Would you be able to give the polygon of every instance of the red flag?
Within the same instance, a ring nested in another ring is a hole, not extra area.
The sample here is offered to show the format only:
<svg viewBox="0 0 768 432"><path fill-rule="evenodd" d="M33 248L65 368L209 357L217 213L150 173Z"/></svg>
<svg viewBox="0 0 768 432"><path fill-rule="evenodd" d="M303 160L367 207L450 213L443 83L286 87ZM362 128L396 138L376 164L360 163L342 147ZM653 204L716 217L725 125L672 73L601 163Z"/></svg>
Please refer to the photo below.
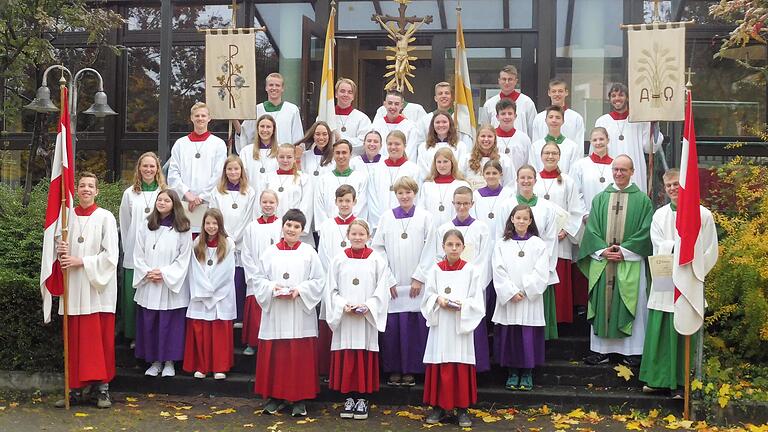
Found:
<svg viewBox="0 0 768 432"><path fill-rule="evenodd" d="M41 293L43 297L43 311L45 323L50 321L50 312L52 300L51 295L63 295L63 275L56 251L56 238L61 232L61 219L62 211L69 212L73 204L74 188L74 171L67 89L62 91L61 112L54 156L52 163L51 177L46 212L44 238L41 263L40 282ZM64 201L64 208L62 208L62 197Z"/></svg>

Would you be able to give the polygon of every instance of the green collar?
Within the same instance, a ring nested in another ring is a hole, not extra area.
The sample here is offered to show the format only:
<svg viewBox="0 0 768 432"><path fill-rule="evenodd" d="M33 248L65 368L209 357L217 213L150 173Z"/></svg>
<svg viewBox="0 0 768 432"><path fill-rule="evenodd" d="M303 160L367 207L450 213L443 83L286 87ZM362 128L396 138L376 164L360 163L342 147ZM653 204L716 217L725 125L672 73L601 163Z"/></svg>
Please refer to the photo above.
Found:
<svg viewBox="0 0 768 432"><path fill-rule="evenodd" d="M635 193L640 192L640 191L639 187L635 184L634 183L621 190L617 188L615 184L612 183L606 188L606 192L611 193Z"/></svg>
<svg viewBox="0 0 768 432"><path fill-rule="evenodd" d="M531 199L526 199L526 198L519 194L517 194L516 199L517 197L518 204L524 204L528 205L532 207L536 206L538 199L538 197L534 194Z"/></svg>
<svg viewBox="0 0 768 432"><path fill-rule="evenodd" d="M335 169L332 171L335 176L340 177L349 177L353 171L351 167L348 167L347 169L342 172L340 172L336 169Z"/></svg>
<svg viewBox="0 0 768 432"><path fill-rule="evenodd" d="M672 211L677 211L677 206L674 202L670 202L670 206Z"/></svg>
<svg viewBox="0 0 768 432"><path fill-rule="evenodd" d="M144 191L153 191L157 190L158 186L158 185L157 181L153 181L153 182L149 184L145 183L142 179L141 184L141 190Z"/></svg>
<svg viewBox="0 0 768 432"><path fill-rule="evenodd" d="M565 136L561 134L556 138L549 134L544 138L545 142L554 142L559 145L563 143L566 137Z"/></svg>
<svg viewBox="0 0 768 432"><path fill-rule="evenodd" d="M281 101L281 103L277 105L275 105L268 100L267 100L262 103L266 112L273 112L280 111L285 101Z"/></svg>

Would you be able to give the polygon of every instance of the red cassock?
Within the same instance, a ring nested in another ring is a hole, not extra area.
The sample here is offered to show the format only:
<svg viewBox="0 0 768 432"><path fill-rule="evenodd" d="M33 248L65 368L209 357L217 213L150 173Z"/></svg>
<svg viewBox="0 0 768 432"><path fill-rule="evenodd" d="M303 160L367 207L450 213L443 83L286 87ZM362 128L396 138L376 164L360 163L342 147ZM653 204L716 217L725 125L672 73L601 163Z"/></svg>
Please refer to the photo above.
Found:
<svg viewBox="0 0 768 432"><path fill-rule="evenodd" d="M244 308L242 336L241 340L243 344L256 348L258 345L258 336L260 327L262 311L254 296L251 295L246 297Z"/></svg>
<svg viewBox="0 0 768 432"><path fill-rule="evenodd" d="M317 356L318 364L318 372L322 375L328 375L329 373L331 362L331 345L333 333L325 320L318 320L318 352Z"/></svg>
<svg viewBox="0 0 768 432"><path fill-rule="evenodd" d="M294 402L309 399L314 399L319 392L317 361L317 337L311 337L292 339L259 339L256 364L254 392L265 398L274 398Z"/></svg>
<svg viewBox="0 0 768 432"><path fill-rule="evenodd" d="M560 282L554 286L555 288L556 315L558 323L569 323L573 322L573 311L574 299L572 281L572 261L558 257L556 268L557 274Z"/></svg>
<svg viewBox="0 0 768 432"><path fill-rule="evenodd" d="M68 320L69 382L70 388L77 389L82 388L90 384L111 382L115 375L114 337L115 314L102 312L86 315L69 315Z"/></svg>
<svg viewBox="0 0 768 432"><path fill-rule="evenodd" d="M423 402L426 404L448 410L456 408L467 408L477 402L477 386L475 365L460 363L442 363L440 364L427 364L426 367Z"/></svg>
<svg viewBox="0 0 768 432"><path fill-rule="evenodd" d="M204 373L228 372L234 364L233 351L233 322L229 320L217 320L209 321L188 318L187 322L183 366L184 371L191 373L197 371Z"/></svg>
<svg viewBox="0 0 768 432"><path fill-rule="evenodd" d="M329 388L344 393L354 392L361 393L372 393L379 390L379 353L371 351L358 349L354 350L339 350L331 352L331 357L329 379Z"/></svg>

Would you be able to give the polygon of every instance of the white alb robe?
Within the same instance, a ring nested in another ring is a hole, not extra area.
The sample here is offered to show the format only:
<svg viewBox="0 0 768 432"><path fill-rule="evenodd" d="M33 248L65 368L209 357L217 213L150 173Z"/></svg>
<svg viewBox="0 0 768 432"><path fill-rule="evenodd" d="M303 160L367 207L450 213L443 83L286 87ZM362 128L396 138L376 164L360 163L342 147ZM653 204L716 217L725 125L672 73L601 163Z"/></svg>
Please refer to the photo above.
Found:
<svg viewBox="0 0 768 432"><path fill-rule="evenodd" d="M625 154L631 158L634 164L634 172L632 180L643 192L647 192L647 166L645 158L649 151L656 152L660 149L664 138L659 131L652 141L650 134L650 122L643 122L631 123L626 120L614 120L608 113L596 119L595 126L604 127L608 132L609 137L608 154L615 159L618 155ZM620 135L624 136L623 140L618 139Z"/></svg>
<svg viewBox="0 0 768 432"><path fill-rule="evenodd" d="M449 221L455 217L456 213L452 203L454 191L458 188L462 186L470 187L469 183L463 180L454 179L451 183L437 183L433 181L425 181L422 186L417 198L417 206L429 212L433 215L433 221L437 227Z"/></svg>
<svg viewBox="0 0 768 432"><path fill-rule="evenodd" d="M504 137L497 134L496 141L499 153L509 157L513 166L514 172L509 173L512 178L516 178L516 172L519 167L528 163L532 144L531 139L523 132L516 129L514 134L510 137ZM508 173L506 171L503 173L506 179Z"/></svg>
<svg viewBox="0 0 768 432"><path fill-rule="evenodd" d="M478 171L475 171L469 166L471 154L466 154L459 161L459 170L464 176L466 180L474 191L486 186L486 182L483 176L483 168L490 158L485 156L481 158ZM511 160L506 154L499 154L499 161L502 167L502 174L501 185L508 186L516 187L516 169Z"/></svg>
<svg viewBox="0 0 768 432"><path fill-rule="evenodd" d="M443 271L436 262L430 269L424 289L425 293L421 308L422 314L426 320L429 330L423 363L431 364L452 363L475 364L474 331L480 323L485 314L484 286L480 284L476 267L466 264L461 270ZM461 308L457 310L440 307L437 302L439 296L462 303Z"/></svg>
<svg viewBox="0 0 768 432"><path fill-rule="evenodd" d="M415 122L406 117L397 123L388 123L384 117L377 117L373 122L371 128L379 133L382 137L383 144L381 150L382 158L388 158L388 151L386 147L386 140L389 133L395 130L401 131L406 137L406 154L409 160L417 161L417 147L419 143L418 136L418 129Z"/></svg>
<svg viewBox="0 0 768 432"><path fill-rule="evenodd" d="M533 122L537 114L535 104L531 98L524 94L520 94L515 102L516 106L516 119L514 123L514 128L523 131L526 135L530 136ZM479 111L478 125L486 124L490 124L495 128L499 126L499 122L497 118L496 105L500 100L500 94L497 94L486 101Z"/></svg>
<svg viewBox="0 0 768 432"><path fill-rule="evenodd" d="M499 195L484 197L476 189L473 194L474 205L470 212L473 218L486 223L489 229L489 236L492 242L495 242L502 237L504 225L498 222L506 222L502 213L507 202L511 201L515 201L516 183L511 184L503 187ZM493 217L489 216L493 213Z"/></svg>
<svg viewBox="0 0 768 432"><path fill-rule="evenodd" d="M299 108L294 104L287 101L283 101L280 111L268 112L264 109L264 104L260 102L257 106L257 119L263 115L268 114L274 118L276 125L276 136L279 144L289 143L293 144L301 140L304 134L303 126L301 121ZM246 120L242 122L241 131L237 145L238 154L242 148L250 144L254 144L258 136L256 124L257 120Z"/></svg>
<svg viewBox="0 0 768 432"><path fill-rule="evenodd" d="M305 243L301 243L297 250L281 250L275 245L269 247L262 256L259 265L259 270L255 277L256 286L255 297L262 310L261 326L259 332L259 339L265 340L306 338L318 336L317 316L315 310L323 295L324 273L318 256L314 249ZM299 290L299 296L294 299L286 299L274 297L274 288L278 285Z"/></svg>
<svg viewBox="0 0 768 432"><path fill-rule="evenodd" d="M233 277L235 269L235 243L231 238L227 238L227 253L224 259L219 263L215 247L207 247L205 260L201 263L193 254L190 260L188 275L188 280L190 292L190 300L186 317L192 319L211 321L218 320L234 320L237 316L234 281ZM200 242L202 237L197 237L193 246ZM213 262L212 266L207 263L209 259Z"/></svg>
<svg viewBox="0 0 768 432"><path fill-rule="evenodd" d="M134 298L135 302L146 309L155 310L169 310L187 307L189 303L189 287L185 282L188 270L192 247L192 235L190 231L179 233L171 227L159 226L157 230L151 232L145 223L137 235L137 243L134 252L134 274L133 285L136 290ZM159 269L163 277L162 282L151 282L145 278L146 274L153 269Z"/></svg>
<svg viewBox="0 0 768 432"><path fill-rule="evenodd" d="M327 322L332 331L331 350L361 349L375 352L379 352L379 332L385 331L390 293L389 289L396 284L385 258L375 251L365 259L350 259L343 250L333 258L328 272L324 302L326 311ZM344 313L344 307L348 305L365 304L368 310L364 315Z"/></svg>
<svg viewBox="0 0 768 432"><path fill-rule="evenodd" d="M259 160L253 158L253 145L248 145L241 150L240 157L244 165L250 187L254 190L257 200L262 191L266 189L266 182L267 174L278 169L277 159L269 156L271 149L259 149Z"/></svg>
<svg viewBox="0 0 768 432"><path fill-rule="evenodd" d="M564 121L561 128L561 133L579 145L580 152L583 153L585 137L585 126L583 118L580 114L572 109L566 108L564 116ZM529 135L532 141L536 141L544 138L549 132L546 122L546 111L541 111L536 115Z"/></svg>
<svg viewBox="0 0 768 432"><path fill-rule="evenodd" d="M137 193L133 191L133 185L124 191L119 209L119 230L123 253L123 268L129 269L133 269L133 252L136 241L136 234L139 228L147 223L147 218L152 210L155 208L155 201L161 189L159 187L153 191L142 191ZM149 208L150 212L144 210Z"/></svg>
<svg viewBox="0 0 768 432"><path fill-rule="evenodd" d="M314 188L313 213L313 219L317 230L326 220L335 216L338 212L335 202L336 198L335 194L337 189L343 185L348 185L353 187L356 193L356 202L352 213L366 220L368 211L367 200L367 194L368 178L363 171L359 171L353 170L349 176L337 176L333 171L323 174L317 181Z"/></svg>
<svg viewBox="0 0 768 432"><path fill-rule="evenodd" d="M247 286L246 291L246 296L254 296L257 283L256 275L258 274L260 262L263 255L269 246L273 245L279 242L282 236L282 221L278 218L274 222L266 224L260 224L258 220L254 220L247 225L243 233L242 244L242 253L241 258Z"/></svg>
<svg viewBox="0 0 768 432"><path fill-rule="evenodd" d="M327 165L321 166L322 155L318 155L314 153L315 144L312 144L309 149L306 149L302 155L301 160L301 171L307 173L312 178L313 184L323 175L335 169L335 162L331 159Z"/></svg>
<svg viewBox="0 0 768 432"><path fill-rule="evenodd" d="M218 208L222 213L224 221L224 228L229 237L235 241L235 260L236 266L241 267L242 234L246 226L251 222L258 199L253 188L249 185L244 195L237 191L226 191L226 193L222 193L216 190L211 195L210 208ZM234 204L238 208L232 208Z"/></svg>
<svg viewBox="0 0 768 432"><path fill-rule="evenodd" d="M612 182L612 170L610 164L600 164L596 163L589 157L585 157L576 162L571 168L569 175L574 181L577 187L581 192L586 212L589 213L592 201L595 196L606 188L608 184ZM599 180L603 178L603 183Z"/></svg>
<svg viewBox="0 0 768 432"><path fill-rule="evenodd" d="M442 148L449 148L452 152L456 160L459 161L465 157L469 157L470 151L470 147L462 141L458 141L455 148L451 146L446 142L439 142L428 149L426 142L421 142L417 148L417 164L419 168L419 178L416 180L422 183L429 174L434 161L435 155L438 150Z"/></svg>
<svg viewBox="0 0 768 432"><path fill-rule="evenodd" d="M187 191L199 196L204 200L208 200L207 196L217 185L227 157L227 149L223 140L212 134L204 141L193 142L186 136L179 138L172 147L168 170L168 185L177 192L182 200ZM194 157L199 152L200 158Z"/></svg>
<svg viewBox="0 0 768 432"><path fill-rule="evenodd" d="M267 187L278 194L278 207L275 214L280 218L284 215L286 211L295 208L301 210L308 221L304 227L304 233L308 233L312 224L313 212L313 185L308 174L300 171L296 177L292 174L282 175L278 175L275 170L267 175Z"/></svg>
<svg viewBox="0 0 768 432"><path fill-rule="evenodd" d="M423 106L417 103L413 102L405 102L403 107L400 113L405 117L415 123L418 123L427 113ZM377 110L373 120L375 121L376 119L383 118L387 112L386 108L382 105Z"/></svg>
<svg viewBox="0 0 768 432"><path fill-rule="evenodd" d="M353 109L349 115L344 115L336 114L337 124L335 131L339 133L340 137L349 141L352 145L352 149L353 155L360 155L364 151L363 147L365 135L371 130L371 121L366 114L357 109Z"/></svg>
<svg viewBox="0 0 768 432"><path fill-rule="evenodd" d="M580 159L584 157L583 151L583 147L566 137L561 144L557 144L560 150L560 159L558 165L560 169L563 173L570 173L571 167ZM529 159L528 163L535 168L537 172L543 170L542 150L546 143L543 138L533 142L529 155Z"/></svg>
<svg viewBox="0 0 768 432"><path fill-rule="evenodd" d="M468 226L457 226L453 224L455 219L439 226L435 235L433 247L435 256L435 261L439 261L443 259L445 255L442 244L445 233L451 229L455 229L462 233L464 240L464 250L461 255L461 259L467 262L467 266L475 267L475 276L483 290L491 282L490 264L493 242L490 236L490 230L487 224L483 221L475 220Z"/></svg>
<svg viewBox="0 0 768 432"><path fill-rule="evenodd" d="M418 122L416 122L417 126L418 140L416 141L421 143L425 142L428 134L431 123L435 113L435 111L428 113L424 116L420 118ZM459 135L459 140L467 144L467 149L471 150L474 144L474 138L467 134L456 130Z"/></svg>
<svg viewBox="0 0 768 432"><path fill-rule="evenodd" d="M537 236L533 236L526 240L499 240L496 245L492 257L493 281L497 296L495 307L492 318L492 322L503 325L516 325L541 327L545 326L543 294L549 284L548 278L550 262L547 252L549 246ZM509 301L519 292L524 293L524 299L516 303ZM521 249L524 256L520 256Z"/></svg>
<svg viewBox="0 0 768 432"><path fill-rule="evenodd" d="M561 173L562 183L558 183L557 179L544 179L539 172L534 188L534 192L540 200L547 200L544 196L549 195L548 201L557 207L558 217L558 233L562 228L567 233L566 237L558 241L558 258L573 260L573 246L579 242L579 235L582 224L583 218L587 211L584 206L581 194L572 178L566 174Z"/></svg>
<svg viewBox="0 0 768 432"><path fill-rule="evenodd" d="M412 178L418 182L419 171L417 165L410 161L406 161L400 166L387 166L382 156L382 161L375 166L373 170L373 175L369 178L368 193L368 220L372 228L376 228L383 213L391 211L392 208L399 206L395 192L391 189L397 180L403 177L407 176Z"/></svg>

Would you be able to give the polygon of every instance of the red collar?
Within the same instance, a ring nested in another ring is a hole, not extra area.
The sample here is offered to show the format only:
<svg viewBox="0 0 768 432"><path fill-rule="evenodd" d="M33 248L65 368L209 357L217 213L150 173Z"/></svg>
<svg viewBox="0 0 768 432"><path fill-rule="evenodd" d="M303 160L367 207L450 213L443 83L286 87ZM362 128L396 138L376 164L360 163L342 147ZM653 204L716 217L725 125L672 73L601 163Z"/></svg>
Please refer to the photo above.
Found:
<svg viewBox="0 0 768 432"><path fill-rule="evenodd" d="M390 121L386 114L384 117L384 121L389 124L398 124L404 120L407 119L401 114L399 114L394 120Z"/></svg>
<svg viewBox="0 0 768 432"><path fill-rule="evenodd" d="M207 246L213 248L218 246L218 234L216 237L212 238L209 239L206 243Z"/></svg>
<svg viewBox="0 0 768 432"><path fill-rule="evenodd" d="M448 184L454 181L456 179L451 175L437 175L434 180L435 183L442 184Z"/></svg>
<svg viewBox="0 0 768 432"><path fill-rule="evenodd" d="M260 224L270 224L276 221L277 220L277 216L275 215L271 215L265 219L264 216L259 217L256 221Z"/></svg>
<svg viewBox="0 0 768 432"><path fill-rule="evenodd" d="M512 137L516 133L516 129L514 127L509 131L505 131L499 127L497 128L496 129L496 135L499 137Z"/></svg>
<svg viewBox="0 0 768 432"><path fill-rule="evenodd" d="M190 141L195 142L201 142L207 140L210 136L211 135L210 131L207 131L203 134L197 134L197 133L193 131L187 136Z"/></svg>
<svg viewBox="0 0 768 432"><path fill-rule="evenodd" d="M399 167L403 165L407 160L407 156L404 155L404 156L398 159L393 161L392 159L388 158L384 161L385 165L389 167Z"/></svg>
<svg viewBox="0 0 768 432"><path fill-rule="evenodd" d="M553 171L542 170L539 175L544 179L551 179L559 177L561 173L560 173L559 169L557 169Z"/></svg>
<svg viewBox="0 0 768 432"><path fill-rule="evenodd" d="M93 214L98 207L99 206L95 203L90 206L86 208L84 208L80 206L79 205L75 207L74 211L77 216L89 216Z"/></svg>
<svg viewBox="0 0 768 432"><path fill-rule="evenodd" d="M301 241L297 241L294 245L293 247L288 246L287 242L283 239L281 239L281 241L276 244L276 247L280 250L297 250L301 244Z"/></svg>
<svg viewBox="0 0 768 432"><path fill-rule="evenodd" d="M438 263L438 266L441 270L446 271L454 271L461 270L466 264L466 262L460 259L453 265L450 265L447 260L448 259L444 259Z"/></svg>
<svg viewBox="0 0 768 432"><path fill-rule="evenodd" d="M589 157L593 162L598 164L609 165L612 163L613 159L607 154L605 156L601 157L596 154L597 153L591 153Z"/></svg>
<svg viewBox="0 0 768 432"><path fill-rule="evenodd" d="M349 115L354 109L354 108L350 103L350 106L346 108L340 108L337 104L335 107L335 114L338 115Z"/></svg>
<svg viewBox="0 0 768 432"><path fill-rule="evenodd" d="M357 218L354 215L350 214L350 216L345 220L340 217L341 216L336 216L334 219L337 224L340 225L348 225Z"/></svg>
<svg viewBox="0 0 768 432"><path fill-rule="evenodd" d="M277 169L277 174L280 175L294 175L294 174L293 170L287 170Z"/></svg>
<svg viewBox="0 0 768 432"><path fill-rule="evenodd" d="M627 119L629 114L628 108L625 112L621 113L614 111L609 112L609 115L615 120L625 120Z"/></svg>
<svg viewBox="0 0 768 432"><path fill-rule="evenodd" d="M500 93L500 99L511 99L511 100L516 102L519 97L522 94L514 89L513 92L508 95L504 94L505 93Z"/></svg>
<svg viewBox="0 0 768 432"><path fill-rule="evenodd" d="M372 254L373 250L367 246L362 249L356 251L350 247L344 250L347 257L355 259L363 259L367 258Z"/></svg>

